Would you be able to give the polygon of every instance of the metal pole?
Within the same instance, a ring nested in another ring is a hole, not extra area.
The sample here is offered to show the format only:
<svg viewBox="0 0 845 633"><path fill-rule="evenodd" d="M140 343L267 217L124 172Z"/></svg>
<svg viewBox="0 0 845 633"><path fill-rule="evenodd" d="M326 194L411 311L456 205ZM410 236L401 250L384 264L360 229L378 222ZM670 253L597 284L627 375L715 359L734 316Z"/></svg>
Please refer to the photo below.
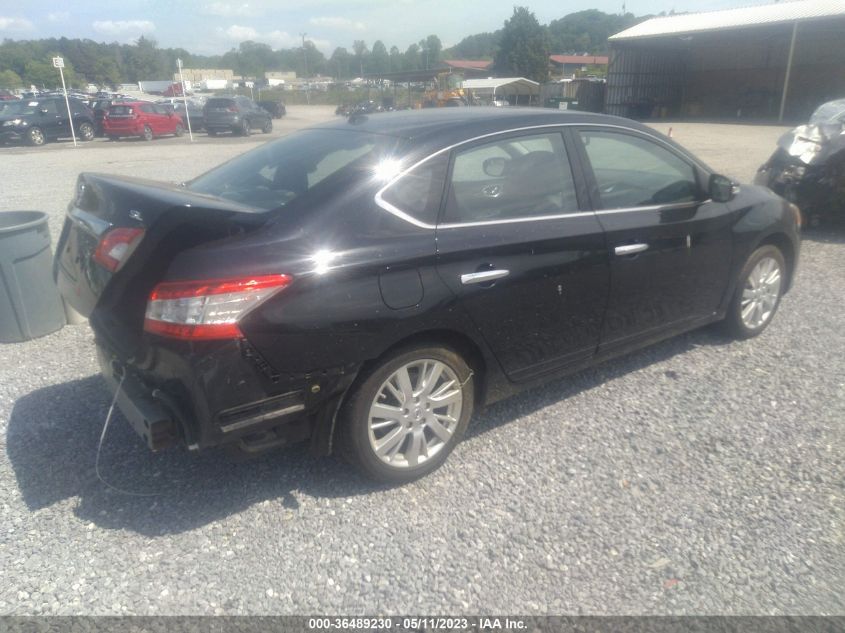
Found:
<svg viewBox="0 0 845 633"><path fill-rule="evenodd" d="M177 58L177 64L179 72L182 91L182 97L184 102L185 108L186 119L188 126L189 131L189 135L191 142L193 142L193 138L191 125L187 101L187 98L182 70L182 60Z"/></svg>
<svg viewBox="0 0 845 633"><path fill-rule="evenodd" d="M792 34L788 56L783 89L778 121L780 122L783 120L787 96L795 46L796 42L798 26L798 22L796 21L793 26Z"/></svg>
<svg viewBox="0 0 845 633"><path fill-rule="evenodd" d="M310 106L310 84L307 80L308 78L307 51L305 45L307 33L303 33L300 34L302 38L303 53L305 77L306 81L306 101Z"/></svg>
<svg viewBox="0 0 845 633"><path fill-rule="evenodd" d="M67 93L65 82L63 74L63 69L59 66L60 75L62 83L69 121L71 131L74 145L74 147L77 147L77 142L74 129L71 109L69 103L69 99Z"/></svg>

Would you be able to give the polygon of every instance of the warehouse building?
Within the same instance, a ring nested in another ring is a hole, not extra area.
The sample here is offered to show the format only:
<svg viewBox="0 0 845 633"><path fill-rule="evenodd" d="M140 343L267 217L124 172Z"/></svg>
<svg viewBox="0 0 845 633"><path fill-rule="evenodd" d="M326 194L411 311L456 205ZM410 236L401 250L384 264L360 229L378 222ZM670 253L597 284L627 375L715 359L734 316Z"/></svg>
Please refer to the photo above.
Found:
<svg viewBox="0 0 845 633"><path fill-rule="evenodd" d="M792 122L803 121L823 101L845 97L845 0L799 0L759 6L650 19L609 38L611 47L605 111L610 114L638 118L682 117L686 118L760 120Z"/></svg>

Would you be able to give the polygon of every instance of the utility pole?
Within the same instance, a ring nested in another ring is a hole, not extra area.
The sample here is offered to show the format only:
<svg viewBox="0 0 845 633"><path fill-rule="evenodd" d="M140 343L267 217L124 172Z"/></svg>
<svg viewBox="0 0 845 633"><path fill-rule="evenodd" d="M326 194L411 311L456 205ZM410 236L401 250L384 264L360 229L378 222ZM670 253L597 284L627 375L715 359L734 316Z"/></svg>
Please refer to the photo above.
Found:
<svg viewBox="0 0 845 633"><path fill-rule="evenodd" d="M303 32L304 33L300 33L302 39L302 43L304 63L304 67L306 83L306 101L310 106L310 85L308 82L308 67L307 60L306 39L307 33Z"/></svg>
<svg viewBox="0 0 845 633"><path fill-rule="evenodd" d="M189 132L190 141L193 142L193 138L189 112L188 107L187 96L182 68L182 59L178 58L176 61L180 77L181 91L185 107L185 114Z"/></svg>

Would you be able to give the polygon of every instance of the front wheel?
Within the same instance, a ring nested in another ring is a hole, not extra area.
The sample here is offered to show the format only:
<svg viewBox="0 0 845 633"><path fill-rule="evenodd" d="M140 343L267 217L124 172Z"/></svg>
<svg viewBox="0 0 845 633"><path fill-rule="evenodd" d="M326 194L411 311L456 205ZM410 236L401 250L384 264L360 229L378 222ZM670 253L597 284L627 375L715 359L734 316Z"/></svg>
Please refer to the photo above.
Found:
<svg viewBox="0 0 845 633"><path fill-rule="evenodd" d="M38 127L31 127L27 134L27 141L29 145L35 146L39 146L44 145L46 141L46 137L42 129Z"/></svg>
<svg viewBox="0 0 845 633"><path fill-rule="evenodd" d="M95 137L95 131L93 126L89 123L82 123L79 127L79 133L81 140L86 141L92 141Z"/></svg>
<svg viewBox="0 0 845 633"><path fill-rule="evenodd" d="M181 124L177 124L175 128L174 133L176 137L182 137L184 133L184 129L182 125Z"/></svg>
<svg viewBox="0 0 845 633"><path fill-rule="evenodd" d="M730 335L743 339L754 337L763 332L771 321L779 305L784 287L787 268L782 252L774 245L764 245L753 252L740 273L736 289L723 325Z"/></svg>
<svg viewBox="0 0 845 633"><path fill-rule="evenodd" d="M271 132L273 128L273 124L271 119L268 119L266 123L263 126L261 131L266 134Z"/></svg>
<svg viewBox="0 0 845 633"><path fill-rule="evenodd" d="M399 351L386 359L365 377L355 389L342 411L341 446L349 460L370 478L384 483L401 484L415 480L433 471L444 462L462 436L471 417L474 404L474 388L473 373L463 358L451 349L440 347L420 346Z"/></svg>

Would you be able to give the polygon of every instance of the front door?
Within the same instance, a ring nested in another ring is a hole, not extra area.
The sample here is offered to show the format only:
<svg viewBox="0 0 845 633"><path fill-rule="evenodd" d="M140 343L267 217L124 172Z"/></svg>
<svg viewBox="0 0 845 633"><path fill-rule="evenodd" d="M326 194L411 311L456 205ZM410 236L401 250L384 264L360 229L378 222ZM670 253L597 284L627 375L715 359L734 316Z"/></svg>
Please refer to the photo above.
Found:
<svg viewBox="0 0 845 633"><path fill-rule="evenodd" d="M596 350L609 288L608 258L604 234L595 214L579 204L568 153L562 132L541 130L513 134L468 145L453 152L446 200L437 229L437 267L439 275L454 293L511 380L523 381L592 357Z"/></svg>
<svg viewBox="0 0 845 633"><path fill-rule="evenodd" d="M716 311L727 283L732 250L732 219L726 205L709 200L705 192L702 172L685 156L661 140L642 134L597 126L581 128L577 135L586 159L586 174L591 183L598 218L606 232L611 266L611 293L601 339L601 351L618 350L676 327L680 328L712 316Z"/></svg>

